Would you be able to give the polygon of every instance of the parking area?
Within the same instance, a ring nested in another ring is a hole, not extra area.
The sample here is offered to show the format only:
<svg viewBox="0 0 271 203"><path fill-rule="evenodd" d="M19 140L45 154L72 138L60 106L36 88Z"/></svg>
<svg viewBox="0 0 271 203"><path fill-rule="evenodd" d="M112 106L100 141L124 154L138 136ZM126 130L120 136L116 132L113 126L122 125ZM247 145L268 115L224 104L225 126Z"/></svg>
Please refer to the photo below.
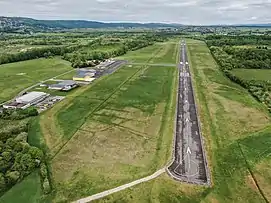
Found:
<svg viewBox="0 0 271 203"><path fill-rule="evenodd" d="M39 113L40 113L50 108L55 104L58 102L59 102L65 98L66 97L60 96L50 96L48 97L44 100L43 101L36 104L35 106L37 109Z"/></svg>

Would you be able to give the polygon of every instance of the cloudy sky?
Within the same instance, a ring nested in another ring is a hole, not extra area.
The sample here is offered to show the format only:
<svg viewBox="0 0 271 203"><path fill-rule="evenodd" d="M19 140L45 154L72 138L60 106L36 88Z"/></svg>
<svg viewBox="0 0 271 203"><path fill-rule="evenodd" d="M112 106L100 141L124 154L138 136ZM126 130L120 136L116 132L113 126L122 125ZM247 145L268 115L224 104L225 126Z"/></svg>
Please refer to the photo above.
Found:
<svg viewBox="0 0 271 203"><path fill-rule="evenodd" d="M0 16L19 16L30 17L40 19L75 19L92 20L112 22L112 21L147 22L162 22L171 23L194 24L228 24L251 23L271 23L271 0L0 0Z"/></svg>

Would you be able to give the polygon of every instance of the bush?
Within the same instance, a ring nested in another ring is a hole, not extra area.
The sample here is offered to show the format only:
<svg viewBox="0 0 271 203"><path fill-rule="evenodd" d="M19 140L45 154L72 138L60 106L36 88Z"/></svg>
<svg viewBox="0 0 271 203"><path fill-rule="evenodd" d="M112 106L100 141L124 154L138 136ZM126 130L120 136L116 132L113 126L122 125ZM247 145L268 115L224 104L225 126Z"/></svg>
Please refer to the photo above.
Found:
<svg viewBox="0 0 271 203"><path fill-rule="evenodd" d="M36 108L34 107L30 107L26 109L4 109L2 113L0 114L0 118L6 120L21 120L30 117L37 116L38 114L38 112Z"/></svg>
<svg viewBox="0 0 271 203"><path fill-rule="evenodd" d="M40 167L40 174L42 179L48 178L47 177L47 168L45 163L42 163Z"/></svg>
<svg viewBox="0 0 271 203"><path fill-rule="evenodd" d="M42 185L44 194L49 194L51 192L51 188L48 178L45 178Z"/></svg>
<svg viewBox="0 0 271 203"><path fill-rule="evenodd" d="M6 181L8 184L9 185L14 185L18 181L20 177L20 173L17 171L8 171L5 176Z"/></svg>

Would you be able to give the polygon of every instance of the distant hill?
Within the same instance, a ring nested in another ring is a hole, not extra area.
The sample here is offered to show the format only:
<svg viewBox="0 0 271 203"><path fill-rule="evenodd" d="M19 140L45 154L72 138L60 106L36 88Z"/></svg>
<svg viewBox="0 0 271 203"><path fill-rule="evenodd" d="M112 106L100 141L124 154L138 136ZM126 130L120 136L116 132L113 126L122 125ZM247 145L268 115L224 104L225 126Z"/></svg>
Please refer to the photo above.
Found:
<svg viewBox="0 0 271 203"><path fill-rule="evenodd" d="M151 23L106 23L94 21L78 20L38 20L30 18L16 17L0 17L0 29L4 30L8 29L12 29L14 30L18 29L51 30L64 29L87 28L97 28L95 29L102 28L166 28L179 27L182 25L174 24Z"/></svg>
<svg viewBox="0 0 271 203"><path fill-rule="evenodd" d="M234 26L239 27L253 27L266 28L264 27L269 28L271 27L271 23L267 23L265 24L239 24Z"/></svg>

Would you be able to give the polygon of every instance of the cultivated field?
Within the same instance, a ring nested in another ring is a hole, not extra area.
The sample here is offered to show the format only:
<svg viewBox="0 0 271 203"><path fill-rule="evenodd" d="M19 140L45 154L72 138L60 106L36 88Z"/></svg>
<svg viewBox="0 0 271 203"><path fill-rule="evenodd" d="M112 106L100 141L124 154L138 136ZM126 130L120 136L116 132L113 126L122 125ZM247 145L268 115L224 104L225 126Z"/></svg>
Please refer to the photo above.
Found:
<svg viewBox="0 0 271 203"><path fill-rule="evenodd" d="M271 81L271 70L267 69L235 69L231 72L238 77L248 81L250 80L265 81Z"/></svg>
<svg viewBox="0 0 271 203"><path fill-rule="evenodd" d="M212 170L212 178L213 186L210 188L201 187L178 183L165 175L154 180L124 191L115 194L100 200L96 201L101 203L110 202L149 202L153 200L160 202L174 203L181 202L220 202L218 203L233 202L267 202L263 199L266 198L270 201L270 169L270 155L271 131L269 127L270 120L264 106L258 103L255 99L250 96L248 92L230 81L220 72L207 47L204 42L191 40L187 40L188 49L190 57L190 62L193 73L194 85L196 92L196 96L200 115L201 125L206 146L208 150L209 164ZM257 182L263 194L260 193L255 182Z"/></svg>
<svg viewBox="0 0 271 203"><path fill-rule="evenodd" d="M24 89L41 81L55 76L68 71L72 69L69 62L62 60L58 58L53 58L51 59L38 59L20 62L13 63L2 65L0 65L0 90L1 88L0 97L0 103L4 102L12 98L17 94Z"/></svg>

